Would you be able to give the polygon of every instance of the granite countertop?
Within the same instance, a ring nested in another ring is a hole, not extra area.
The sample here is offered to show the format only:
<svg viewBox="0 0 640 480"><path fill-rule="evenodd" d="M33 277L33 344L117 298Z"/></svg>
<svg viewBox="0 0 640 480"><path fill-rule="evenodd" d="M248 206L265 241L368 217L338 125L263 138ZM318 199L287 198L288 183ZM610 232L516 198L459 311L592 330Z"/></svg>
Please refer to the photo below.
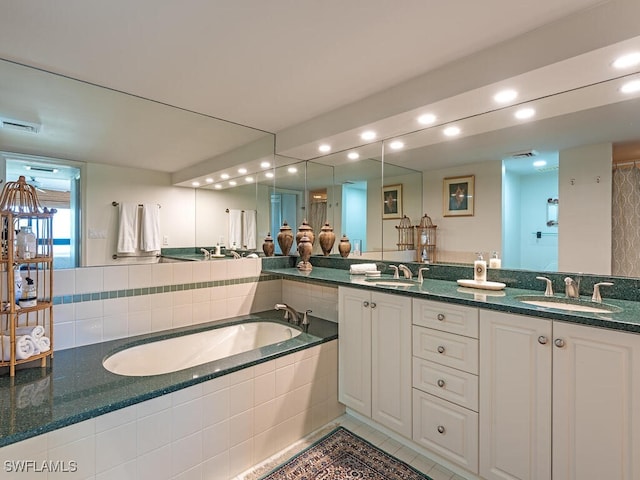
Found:
<svg viewBox="0 0 640 480"><path fill-rule="evenodd" d="M192 333L218 326L260 320L282 321L282 312L268 311L227 320L187 327L57 351L48 368L28 368L20 370L15 377L9 377L8 373L0 377L0 447L79 422L232 372L329 341L337 338L337 323L312 317L309 332L277 344L194 367L167 374L142 377L130 377L113 374L101 365L105 357L128 346L147 342L153 339L159 340L186 333Z"/></svg>
<svg viewBox="0 0 640 480"><path fill-rule="evenodd" d="M544 285L541 290L507 287L503 290L493 291L461 287L454 281L425 278L422 284L409 287L403 286L379 286L367 281L364 275L351 275L348 270L315 266L310 272L300 271L296 268L270 268L262 271L293 280L340 286L347 286L450 303L472 306L486 309L545 318L556 320L636 333L640 333L640 302L616 299L604 299L603 303L620 308L620 313L596 313L568 311L530 305L520 302L516 297L524 295L544 295ZM391 279L391 275L382 275L382 279ZM561 298L563 296L556 293L555 297ZM582 299L590 300L583 295Z"/></svg>

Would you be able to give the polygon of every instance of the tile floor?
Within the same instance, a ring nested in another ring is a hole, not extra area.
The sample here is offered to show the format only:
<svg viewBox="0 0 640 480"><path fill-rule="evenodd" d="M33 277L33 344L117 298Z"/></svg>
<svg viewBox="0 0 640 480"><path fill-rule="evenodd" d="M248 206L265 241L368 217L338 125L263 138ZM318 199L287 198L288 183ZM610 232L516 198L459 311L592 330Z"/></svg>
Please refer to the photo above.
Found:
<svg viewBox="0 0 640 480"><path fill-rule="evenodd" d="M261 464L234 478L231 480L256 480L302 450L306 448L339 425L343 426L386 452L407 463L418 470L426 474L434 480L466 480L465 477L458 475L391 438L348 414L345 414L326 425L308 437L300 441Z"/></svg>

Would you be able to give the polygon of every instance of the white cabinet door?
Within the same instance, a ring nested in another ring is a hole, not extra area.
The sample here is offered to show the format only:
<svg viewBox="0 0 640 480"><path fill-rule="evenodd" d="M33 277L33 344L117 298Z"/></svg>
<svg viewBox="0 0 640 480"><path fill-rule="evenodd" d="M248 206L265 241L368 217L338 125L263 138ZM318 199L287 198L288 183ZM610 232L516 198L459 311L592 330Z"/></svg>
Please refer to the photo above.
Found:
<svg viewBox="0 0 640 480"><path fill-rule="evenodd" d="M626 480L639 480L640 473L640 335L559 322L554 323L553 370L553 441L554 449L553 478L567 480L607 479Z"/></svg>
<svg viewBox="0 0 640 480"><path fill-rule="evenodd" d="M372 319L372 418L377 422L411 439L412 424L411 419L412 412L411 387L411 298L374 292L371 297L370 307Z"/></svg>
<svg viewBox="0 0 640 480"><path fill-rule="evenodd" d="M542 480L551 478L551 421L552 321L544 319L480 310L480 415L479 441L480 449L480 475L489 480L499 479ZM563 480L568 477L553 477Z"/></svg>
<svg viewBox="0 0 640 480"><path fill-rule="evenodd" d="M338 340L339 350L339 386L338 395L339 401L348 407L366 416L371 417L371 324L370 293L366 291L340 287L339 292L339 336Z"/></svg>

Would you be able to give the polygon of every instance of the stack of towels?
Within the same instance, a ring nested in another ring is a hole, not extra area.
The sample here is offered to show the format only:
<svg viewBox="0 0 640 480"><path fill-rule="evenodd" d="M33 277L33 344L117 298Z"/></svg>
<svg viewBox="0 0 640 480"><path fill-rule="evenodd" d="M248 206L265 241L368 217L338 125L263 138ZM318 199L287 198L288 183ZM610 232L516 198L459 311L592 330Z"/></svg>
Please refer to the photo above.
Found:
<svg viewBox="0 0 640 480"><path fill-rule="evenodd" d="M377 267L375 263L362 263L360 264L352 264L350 267L350 274L365 274L369 272L377 272Z"/></svg>
<svg viewBox="0 0 640 480"><path fill-rule="evenodd" d="M35 355L49 351L51 347L49 338L45 336L45 330L43 326L25 326L16 328L16 341L15 354L17 360L23 360ZM1 346L0 344L0 352L3 361L10 361L10 333L6 331L0 335Z"/></svg>

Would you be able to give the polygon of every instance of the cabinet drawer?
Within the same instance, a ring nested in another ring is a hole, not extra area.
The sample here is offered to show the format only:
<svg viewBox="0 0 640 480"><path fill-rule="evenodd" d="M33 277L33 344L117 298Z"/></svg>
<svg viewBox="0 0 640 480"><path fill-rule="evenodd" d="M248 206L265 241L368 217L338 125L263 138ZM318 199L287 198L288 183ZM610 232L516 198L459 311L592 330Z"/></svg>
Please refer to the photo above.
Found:
<svg viewBox="0 0 640 480"><path fill-rule="evenodd" d="M415 357L413 359L413 387L477 412L478 410L478 376Z"/></svg>
<svg viewBox="0 0 640 480"><path fill-rule="evenodd" d="M474 338L478 338L478 309L476 308L449 304L445 303L419 299L413 299L413 324L470 337Z"/></svg>
<svg viewBox="0 0 640 480"><path fill-rule="evenodd" d="M478 473L478 414L418 390L414 389L413 398L413 440L438 454L475 473Z"/></svg>
<svg viewBox="0 0 640 480"><path fill-rule="evenodd" d="M474 374L478 374L478 340L476 339L448 333L432 329L417 326L413 326L413 355L418 357Z"/></svg>

